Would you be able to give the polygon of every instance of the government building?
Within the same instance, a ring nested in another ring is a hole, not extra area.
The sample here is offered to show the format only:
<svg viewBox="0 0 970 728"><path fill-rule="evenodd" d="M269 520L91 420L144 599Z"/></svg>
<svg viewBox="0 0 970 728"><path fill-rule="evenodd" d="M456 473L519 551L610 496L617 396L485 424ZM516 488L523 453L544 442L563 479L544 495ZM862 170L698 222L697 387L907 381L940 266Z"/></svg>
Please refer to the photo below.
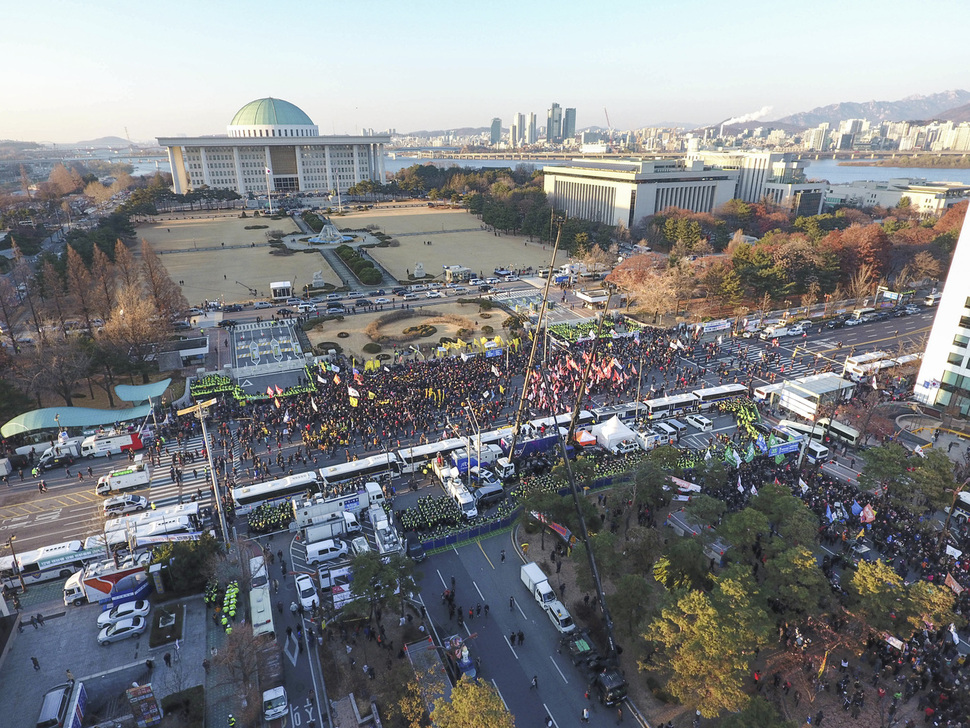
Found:
<svg viewBox="0 0 970 728"><path fill-rule="evenodd" d="M231 189L243 196L299 192L327 194L334 190L342 192L363 180L384 183L384 145L390 142L390 135L354 136L321 136L317 125L297 106L281 99L261 98L246 104L235 114L227 128L227 136L179 137L158 137L158 144L167 149L176 193L182 194L205 185L210 188Z"/></svg>

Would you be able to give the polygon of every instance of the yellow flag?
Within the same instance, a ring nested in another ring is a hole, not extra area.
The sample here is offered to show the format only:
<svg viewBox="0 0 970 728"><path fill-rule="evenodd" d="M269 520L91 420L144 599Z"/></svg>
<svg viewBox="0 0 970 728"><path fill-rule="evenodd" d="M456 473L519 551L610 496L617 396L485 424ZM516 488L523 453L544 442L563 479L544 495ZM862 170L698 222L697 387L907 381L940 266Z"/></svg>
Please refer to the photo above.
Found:
<svg viewBox="0 0 970 728"><path fill-rule="evenodd" d="M349 402L352 407L357 407L358 405L358 399L354 397L349 397Z"/></svg>
<svg viewBox="0 0 970 728"><path fill-rule="evenodd" d="M368 391L368 398L369 400L373 400L376 398L376 394L372 391Z"/></svg>

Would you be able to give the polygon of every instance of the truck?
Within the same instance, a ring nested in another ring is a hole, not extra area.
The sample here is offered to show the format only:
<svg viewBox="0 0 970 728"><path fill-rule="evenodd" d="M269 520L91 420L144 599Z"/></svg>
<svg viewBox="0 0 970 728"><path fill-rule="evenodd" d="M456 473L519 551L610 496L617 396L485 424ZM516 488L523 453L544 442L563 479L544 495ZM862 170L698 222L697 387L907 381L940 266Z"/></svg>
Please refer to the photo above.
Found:
<svg viewBox="0 0 970 728"><path fill-rule="evenodd" d="M89 436L82 441L80 455L85 458L104 457L128 451L135 451L140 450L144 447L141 434L116 431L110 431Z"/></svg>
<svg viewBox="0 0 970 728"><path fill-rule="evenodd" d="M268 722L279 720L289 713L289 706L288 697L283 682L283 676L281 650L274 638L268 635L263 635L256 640L258 678L262 696L261 703L264 720Z"/></svg>
<svg viewBox="0 0 970 728"><path fill-rule="evenodd" d="M47 448L41 455L37 462L37 467L43 471L46 465L58 457L77 459L81 457L82 448L80 442L75 440L65 442L57 443L52 446Z"/></svg>
<svg viewBox="0 0 970 728"><path fill-rule="evenodd" d="M348 511L356 514L375 503L383 504L386 499L381 486L375 482L366 482L363 489L355 493L326 498L318 496L314 498L302 500L293 499L294 518L297 528L303 529L325 519L329 514L344 511Z"/></svg>
<svg viewBox="0 0 970 728"><path fill-rule="evenodd" d="M305 543L310 544L317 543L324 540L337 538L362 531L360 525L355 515L348 511L330 513L321 517L319 521L305 528Z"/></svg>
<svg viewBox="0 0 970 728"><path fill-rule="evenodd" d="M429 635L427 639L405 645L405 651L414 670L418 685L424 699L426 708L430 714L434 709L434 701L440 698L449 702L452 688L452 681L448 670L439 653L439 649Z"/></svg>
<svg viewBox="0 0 970 728"><path fill-rule="evenodd" d="M144 461L139 461L128 467L112 471L98 479L95 491L97 495L108 495L112 492L130 490L145 485L150 485L153 472L151 464Z"/></svg>
<svg viewBox="0 0 970 728"><path fill-rule="evenodd" d="M79 606L85 603L97 603L107 607L124 602L145 598L152 588L146 570L152 555L147 552L131 556L117 563L113 560L90 563L70 576L63 587L63 599L65 606Z"/></svg>
<svg viewBox="0 0 970 728"><path fill-rule="evenodd" d="M375 504L368 509L368 518L373 528L375 541L378 552L382 555L394 553L403 553L404 545L390 518L381 505Z"/></svg>
<svg viewBox="0 0 970 728"><path fill-rule="evenodd" d="M612 706L626 698L628 685L621 671L608 660L602 657L587 632L577 630L562 636L560 651L569 656L574 665L582 671L587 682L597 696L602 705Z"/></svg>
<svg viewBox="0 0 970 728"><path fill-rule="evenodd" d="M449 477L443 483L444 487L447 492L455 501L466 520L473 520L478 517L477 507L474 499L465 486L458 479Z"/></svg>
<svg viewBox="0 0 970 728"><path fill-rule="evenodd" d="M520 577L523 583L540 605L544 606L556 600L555 593L546 576L539 566L534 562L529 562L522 565L520 571Z"/></svg>

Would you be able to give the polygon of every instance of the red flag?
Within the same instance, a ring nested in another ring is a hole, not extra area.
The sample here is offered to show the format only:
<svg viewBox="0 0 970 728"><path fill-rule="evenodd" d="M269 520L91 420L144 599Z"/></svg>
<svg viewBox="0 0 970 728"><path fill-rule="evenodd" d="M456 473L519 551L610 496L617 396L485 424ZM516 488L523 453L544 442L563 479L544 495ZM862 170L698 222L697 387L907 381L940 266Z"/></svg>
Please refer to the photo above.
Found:
<svg viewBox="0 0 970 728"><path fill-rule="evenodd" d="M273 385L275 386L275 390L277 395L281 395L283 394L283 390L277 385Z"/></svg>
<svg viewBox="0 0 970 728"><path fill-rule="evenodd" d="M335 385L339 385L341 382L341 378L336 373L333 380Z"/></svg>
<svg viewBox="0 0 970 728"><path fill-rule="evenodd" d="M273 395L273 391L272 386L268 386L266 392L268 396L272 396Z"/></svg>
<svg viewBox="0 0 970 728"><path fill-rule="evenodd" d="M274 398L274 404L277 409L279 409L281 405L280 406L280 402L278 398Z"/></svg>

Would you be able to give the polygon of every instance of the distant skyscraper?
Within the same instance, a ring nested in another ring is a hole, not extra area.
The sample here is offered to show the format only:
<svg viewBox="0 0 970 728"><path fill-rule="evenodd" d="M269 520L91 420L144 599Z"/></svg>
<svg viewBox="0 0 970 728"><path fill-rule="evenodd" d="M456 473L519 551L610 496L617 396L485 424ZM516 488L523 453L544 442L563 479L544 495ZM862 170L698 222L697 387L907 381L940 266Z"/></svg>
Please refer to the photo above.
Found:
<svg viewBox="0 0 970 728"><path fill-rule="evenodd" d="M547 113L546 139L550 142L557 142L562 140L562 109L558 103L553 102L551 107Z"/></svg>
<svg viewBox="0 0 970 728"><path fill-rule="evenodd" d="M492 119L490 133L490 143L494 145L498 144L501 140L502 125L501 118L496 117Z"/></svg>
<svg viewBox="0 0 970 728"><path fill-rule="evenodd" d="M525 126L525 117L523 113L518 113L513 116L513 121L510 133L510 146L517 147L522 146L525 140L526 129Z"/></svg>
<svg viewBox="0 0 970 728"><path fill-rule="evenodd" d="M536 144L538 140L537 118L535 112L530 112L528 118L526 140L527 144Z"/></svg>
<svg viewBox="0 0 970 728"><path fill-rule="evenodd" d="M576 133L576 108L566 108L564 113L562 127L562 138L565 140L570 140L574 138Z"/></svg>

